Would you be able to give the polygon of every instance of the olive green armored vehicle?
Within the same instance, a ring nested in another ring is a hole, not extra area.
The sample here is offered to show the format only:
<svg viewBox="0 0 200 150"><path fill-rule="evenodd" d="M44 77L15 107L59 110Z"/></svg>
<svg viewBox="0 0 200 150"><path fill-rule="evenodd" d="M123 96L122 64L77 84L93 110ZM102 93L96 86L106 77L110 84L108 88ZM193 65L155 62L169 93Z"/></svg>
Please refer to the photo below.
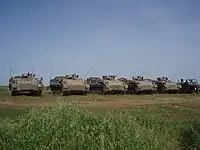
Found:
<svg viewBox="0 0 200 150"><path fill-rule="evenodd" d="M160 93L175 93L179 92L180 88L181 90L181 85L168 79L168 77L158 77L156 82L157 86L157 92Z"/></svg>
<svg viewBox="0 0 200 150"><path fill-rule="evenodd" d="M65 96L63 95L76 94L86 95L88 92L90 87L89 86L85 81L79 78L79 75L73 74L69 74L65 76L58 76L53 79L50 80L50 89L53 94L59 94Z"/></svg>
<svg viewBox="0 0 200 150"><path fill-rule="evenodd" d="M132 84L135 82L135 86L133 86L134 90L136 94L146 93L147 95L147 93L150 94L156 93L157 89L157 85L154 81L150 79L146 79L142 76L135 76L137 77L132 77L132 79L134 82Z"/></svg>
<svg viewBox="0 0 200 150"><path fill-rule="evenodd" d="M35 74L30 73L28 72L29 73L24 73L20 76L15 76L10 78L9 81L9 89L10 93L12 96L23 95L40 96L41 96L44 89L44 86L42 82L43 79L41 77L40 79L35 77Z"/></svg>
<svg viewBox="0 0 200 150"><path fill-rule="evenodd" d="M113 75L109 75L107 76L102 76L102 81L104 86L103 89L103 93L105 94L109 93L107 94L122 94L126 93L128 89L128 85L121 81L115 78L117 77Z"/></svg>

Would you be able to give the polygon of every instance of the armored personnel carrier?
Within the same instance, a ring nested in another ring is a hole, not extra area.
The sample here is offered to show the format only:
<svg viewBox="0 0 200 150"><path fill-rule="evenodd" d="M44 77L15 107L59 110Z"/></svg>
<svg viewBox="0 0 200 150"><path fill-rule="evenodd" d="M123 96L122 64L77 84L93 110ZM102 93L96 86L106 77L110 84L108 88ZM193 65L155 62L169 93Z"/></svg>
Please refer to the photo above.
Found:
<svg viewBox="0 0 200 150"><path fill-rule="evenodd" d="M90 86L90 90L88 90L92 93L95 93L102 94L104 89L104 85L105 86L102 79L99 77L90 77L86 80L87 82Z"/></svg>
<svg viewBox="0 0 200 150"><path fill-rule="evenodd" d="M50 88L52 93L55 94L59 94L65 96L63 95L75 94L79 94L86 95L89 90L90 87L89 86L85 81L79 78L79 75L73 74L69 74L65 76L58 76L53 79L50 80Z"/></svg>
<svg viewBox="0 0 200 150"><path fill-rule="evenodd" d="M35 74L30 73L28 72L29 73L24 73L20 76L15 76L10 78L9 81L9 90L11 95L14 96L20 95L23 94L35 96L41 96L44 88L44 86L42 82L43 79L42 78L40 79L35 77Z"/></svg>
<svg viewBox="0 0 200 150"><path fill-rule="evenodd" d="M109 75L107 76L102 76L102 78L98 77L89 77L87 80L87 82L90 86L90 92L92 92L102 94L122 94L126 93L126 92L128 88L128 86L126 84L119 80L114 77L117 77L113 75Z"/></svg>
<svg viewBox="0 0 200 150"><path fill-rule="evenodd" d="M131 85L131 89L133 89L130 91L134 91L137 94L146 93L147 95L147 93L151 94L156 93L157 89L157 85L153 80L149 79L144 79L144 77L142 76L135 76L137 77L132 77L132 81L130 81Z"/></svg>
<svg viewBox="0 0 200 150"><path fill-rule="evenodd" d="M109 75L107 76L102 76L102 81L104 86L103 89L103 93L108 93L112 94L111 93L115 94L119 93L122 94L126 93L128 89L128 85L121 81L115 78L117 77L113 75Z"/></svg>
<svg viewBox="0 0 200 150"><path fill-rule="evenodd" d="M180 88L181 90L181 85L178 84L178 83L168 80L168 77L158 77L156 82L157 86L157 92L160 93L175 93L179 92Z"/></svg>
<svg viewBox="0 0 200 150"><path fill-rule="evenodd" d="M195 79L186 79L185 82L182 78L181 80L181 83L179 83L181 86L180 92L183 93L195 93L199 92L200 88L198 81Z"/></svg>
<svg viewBox="0 0 200 150"><path fill-rule="evenodd" d="M124 83L124 84L128 86L128 89L126 90L126 94L131 94L135 93L135 87L134 89L135 85L135 82L126 78L122 77L121 77L119 78L118 79L118 80Z"/></svg>
<svg viewBox="0 0 200 150"><path fill-rule="evenodd" d="M66 78L66 76L56 76L55 78L51 79L50 78L50 83L49 88L53 95L54 94L60 94L58 95L62 94L63 87L62 83L63 85L62 80Z"/></svg>

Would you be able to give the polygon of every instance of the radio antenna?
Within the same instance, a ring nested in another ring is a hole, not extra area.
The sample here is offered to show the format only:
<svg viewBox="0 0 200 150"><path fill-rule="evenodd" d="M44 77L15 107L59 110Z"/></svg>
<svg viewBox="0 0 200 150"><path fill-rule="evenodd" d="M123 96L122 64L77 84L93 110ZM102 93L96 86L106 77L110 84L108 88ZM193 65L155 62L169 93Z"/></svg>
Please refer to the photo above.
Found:
<svg viewBox="0 0 200 150"><path fill-rule="evenodd" d="M9 76L11 77L12 72L12 68L10 68Z"/></svg>
<svg viewBox="0 0 200 150"><path fill-rule="evenodd" d="M141 76L145 73L143 71L139 76Z"/></svg>
<svg viewBox="0 0 200 150"><path fill-rule="evenodd" d="M121 73L119 72L115 75L117 76Z"/></svg>
<svg viewBox="0 0 200 150"><path fill-rule="evenodd" d="M84 82L86 77L92 69L91 67L87 72L84 78Z"/></svg>

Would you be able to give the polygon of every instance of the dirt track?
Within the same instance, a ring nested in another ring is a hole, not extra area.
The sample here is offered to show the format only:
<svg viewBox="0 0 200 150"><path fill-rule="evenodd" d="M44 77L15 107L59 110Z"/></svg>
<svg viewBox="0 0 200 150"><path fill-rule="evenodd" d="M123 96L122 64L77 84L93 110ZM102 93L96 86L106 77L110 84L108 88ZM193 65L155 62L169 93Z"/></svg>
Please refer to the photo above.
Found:
<svg viewBox="0 0 200 150"><path fill-rule="evenodd" d="M187 96L179 95L181 96L173 95L143 95L139 96L133 95L112 96L92 95L89 95L85 96L73 96L61 97L45 96L41 98L39 97L26 97L22 96L16 97L11 97L7 96L5 97L1 97L0 106L0 108L23 108L44 107L48 107L54 105L52 104L67 102L79 105L88 107L109 108L129 108L141 106L145 106L161 104L171 104L194 103L199 106L200 106L200 96L196 96L186 95Z"/></svg>

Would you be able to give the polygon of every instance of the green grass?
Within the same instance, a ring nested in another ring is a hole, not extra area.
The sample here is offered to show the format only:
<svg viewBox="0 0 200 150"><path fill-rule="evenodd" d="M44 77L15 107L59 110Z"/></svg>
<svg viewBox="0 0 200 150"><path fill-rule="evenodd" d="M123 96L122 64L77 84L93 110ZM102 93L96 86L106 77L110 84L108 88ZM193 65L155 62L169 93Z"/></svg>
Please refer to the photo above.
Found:
<svg viewBox="0 0 200 150"><path fill-rule="evenodd" d="M1 97L4 96L8 95L8 87L4 86L0 86L0 95Z"/></svg>
<svg viewBox="0 0 200 150"><path fill-rule="evenodd" d="M25 112L17 113L17 110L12 112L21 116L13 119L12 113L8 111L11 116L11 119L3 119L0 128L0 149L31 149L96 149L114 149L136 149L140 150L144 149L153 150L178 149L200 149L200 111L193 111L182 109L182 107L177 107L173 105L157 106L147 108L127 109L95 109L93 108L87 109L71 105L61 104L45 109L33 109L29 112L27 112L23 115L21 115Z"/></svg>
<svg viewBox="0 0 200 150"><path fill-rule="evenodd" d="M9 108L10 109L6 108L0 108L0 119L5 119L6 118L11 119L15 119L19 116L21 115L21 116L29 110L25 109L21 109L11 108L13 109Z"/></svg>

